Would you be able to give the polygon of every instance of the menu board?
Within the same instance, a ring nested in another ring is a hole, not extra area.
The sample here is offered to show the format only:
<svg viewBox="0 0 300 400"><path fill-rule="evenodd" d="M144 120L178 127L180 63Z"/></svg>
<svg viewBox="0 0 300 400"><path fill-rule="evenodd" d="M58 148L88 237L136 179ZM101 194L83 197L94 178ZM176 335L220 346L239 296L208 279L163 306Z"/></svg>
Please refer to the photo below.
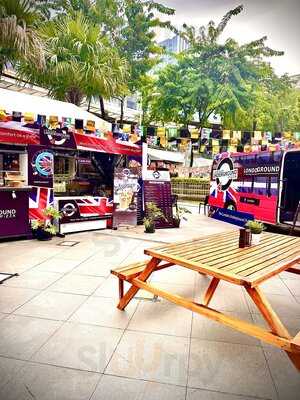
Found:
<svg viewBox="0 0 300 400"><path fill-rule="evenodd" d="M138 176L137 172L133 169L127 168L116 168L114 175L114 200L113 223L113 227L116 228L120 225L137 225L137 194L140 189L138 182Z"/></svg>
<svg viewBox="0 0 300 400"><path fill-rule="evenodd" d="M166 219L160 219L155 222L155 228L169 228L174 227L173 220L172 195L170 177L169 171L146 171L144 178L144 194L145 212L147 216L147 203L151 202L157 205L157 206L163 213Z"/></svg>

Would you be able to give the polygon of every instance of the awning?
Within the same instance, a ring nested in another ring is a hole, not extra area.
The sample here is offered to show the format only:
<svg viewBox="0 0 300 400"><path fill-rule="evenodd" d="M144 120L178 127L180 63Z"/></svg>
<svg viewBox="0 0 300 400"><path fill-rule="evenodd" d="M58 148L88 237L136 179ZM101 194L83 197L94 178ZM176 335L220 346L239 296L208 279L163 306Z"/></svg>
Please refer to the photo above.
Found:
<svg viewBox="0 0 300 400"><path fill-rule="evenodd" d="M34 129L24 126L24 123L18 122L13 121L5 122L0 121L0 143L14 144L17 145L35 144L39 144L40 140L39 129Z"/></svg>
<svg viewBox="0 0 300 400"><path fill-rule="evenodd" d="M80 150L94 151L107 153L114 154L126 155L135 156L142 156L142 147L138 145L128 142L124 142L113 139L105 139L96 137L91 135L92 136L82 134L74 133L75 140L77 149Z"/></svg>
<svg viewBox="0 0 300 400"><path fill-rule="evenodd" d="M183 153L156 149L149 147L148 148L148 155L152 161L153 160L167 161L175 163L183 164L185 159L185 154Z"/></svg>

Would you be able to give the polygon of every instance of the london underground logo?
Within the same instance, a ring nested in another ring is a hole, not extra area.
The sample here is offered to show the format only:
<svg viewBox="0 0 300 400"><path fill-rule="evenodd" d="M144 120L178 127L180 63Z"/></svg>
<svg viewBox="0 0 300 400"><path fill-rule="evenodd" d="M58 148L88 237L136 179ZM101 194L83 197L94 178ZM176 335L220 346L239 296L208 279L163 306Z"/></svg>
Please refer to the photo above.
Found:
<svg viewBox="0 0 300 400"><path fill-rule="evenodd" d="M213 178L222 191L223 191L227 190L230 186L232 182L232 180L237 179L238 174L238 170L234 168L234 165L232 159L228 158L224 158L219 164L217 168L213 173Z"/></svg>

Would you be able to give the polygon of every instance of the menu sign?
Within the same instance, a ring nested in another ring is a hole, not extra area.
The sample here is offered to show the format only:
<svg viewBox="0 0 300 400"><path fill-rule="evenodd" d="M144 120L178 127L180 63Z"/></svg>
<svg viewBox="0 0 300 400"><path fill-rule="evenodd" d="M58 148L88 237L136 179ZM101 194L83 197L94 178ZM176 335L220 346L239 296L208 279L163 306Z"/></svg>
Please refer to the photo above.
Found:
<svg viewBox="0 0 300 400"><path fill-rule="evenodd" d="M140 189L138 182L138 175L136 170L128 168L116 168L114 176L114 202L115 206L113 214L113 226L118 228L118 225L137 225L137 194Z"/></svg>
<svg viewBox="0 0 300 400"><path fill-rule="evenodd" d="M50 129L46 127L43 126L40 130L40 136L41 144L49 146L64 148L71 149L76 149L76 145L72 131L69 131L67 127L62 128Z"/></svg>
<svg viewBox="0 0 300 400"><path fill-rule="evenodd" d="M151 202L157 205L163 213L166 219L160 219L155 222L155 228L169 228L174 227L173 222L172 194L171 188L170 175L168 171L146 171L144 178L144 192L145 212L147 216L147 203Z"/></svg>
<svg viewBox="0 0 300 400"><path fill-rule="evenodd" d="M30 229L28 217L28 206L29 202L28 197L28 191L16 191L14 197L12 197L12 190L6 191L1 191L0 200L0 237L5 237L27 235L30 233Z"/></svg>
<svg viewBox="0 0 300 400"><path fill-rule="evenodd" d="M52 150L49 150L47 147L38 145L28 145L28 184L31 186L45 187L52 188L53 186L53 179L54 159Z"/></svg>

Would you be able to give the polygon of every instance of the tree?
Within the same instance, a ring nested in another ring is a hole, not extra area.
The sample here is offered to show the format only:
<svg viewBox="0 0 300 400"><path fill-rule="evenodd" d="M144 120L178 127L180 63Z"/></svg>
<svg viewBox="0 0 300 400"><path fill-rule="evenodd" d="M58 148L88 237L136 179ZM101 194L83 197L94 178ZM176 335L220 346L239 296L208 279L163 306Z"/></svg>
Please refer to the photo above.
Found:
<svg viewBox="0 0 300 400"><path fill-rule="evenodd" d="M3 71L4 67L10 64L15 65L16 61L23 60L32 63L40 70L44 65L44 51L42 42L36 31L36 28L41 19L41 16L35 6L35 2L30 0L0 0L0 76Z"/></svg>
<svg viewBox="0 0 300 400"><path fill-rule="evenodd" d="M143 92L143 86L147 73L159 62L163 49L157 43L155 29L160 28L174 30L174 29L169 21L163 21L154 14L154 10L164 15L170 15L174 14L174 10L154 1L128 0L123 0L118 2L122 11L120 16L122 23L120 27L119 34L115 38L115 42L120 54L126 58L129 71L127 84L129 93L139 92ZM122 125L123 119L123 111L125 96L120 96L119 98L121 105L120 122Z"/></svg>
<svg viewBox="0 0 300 400"><path fill-rule="evenodd" d="M152 102L152 116L155 121L164 123L173 122L181 124L187 127L189 122L192 120L195 109L195 105L190 98L190 94L193 89L192 79L186 76L182 75L181 63L180 62L176 64L170 64L159 71L155 89L155 95Z"/></svg>
<svg viewBox="0 0 300 400"><path fill-rule="evenodd" d="M42 73L29 63L21 64L18 71L32 82L48 88L51 95L58 99L67 101L80 105L83 99L100 94L108 98L116 95L124 90L127 73L126 61L120 57L117 51L110 46L110 42L100 33L98 26L91 24L89 20L80 13L76 12L70 15L64 15L56 19L44 22L39 29L39 33L44 42L46 51L46 66Z"/></svg>
<svg viewBox="0 0 300 400"><path fill-rule="evenodd" d="M232 113L246 109L251 103L252 99L249 95L249 90L251 83L256 81L260 76L260 68L263 56L275 56L282 55L283 52L276 51L269 48L265 44L267 37L262 38L240 46L236 41L231 38L227 39L224 43L220 44L219 39L225 28L232 17L239 14L243 10L243 6L238 6L226 14L217 26L212 20L207 27L201 27L197 34L195 28L186 26L183 35L189 44L189 48L182 62L182 74L189 72L188 76L195 82L194 86L190 96L191 102L195 104L199 118L200 128L206 123L209 116L213 113L222 113L227 112Z"/></svg>

